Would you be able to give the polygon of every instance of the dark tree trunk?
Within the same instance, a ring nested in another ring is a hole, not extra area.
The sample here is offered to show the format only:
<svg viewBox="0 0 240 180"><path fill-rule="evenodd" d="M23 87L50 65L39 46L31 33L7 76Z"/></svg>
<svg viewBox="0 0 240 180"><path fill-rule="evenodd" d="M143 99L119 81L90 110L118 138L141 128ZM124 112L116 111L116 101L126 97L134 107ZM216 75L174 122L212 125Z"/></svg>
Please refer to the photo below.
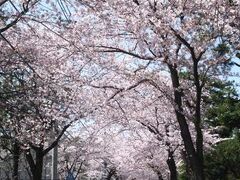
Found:
<svg viewBox="0 0 240 180"><path fill-rule="evenodd" d="M67 129L67 128L71 126L72 122L68 123L70 124L65 125L58 135L57 136L57 137L45 150L43 146L36 146L31 144L32 151L36 152L35 153L35 161L32 155L30 150L29 149L26 153L26 158L30 168L30 170L32 174L33 180L41 180L42 178L43 160L45 155L55 147L57 146L59 141Z"/></svg>
<svg viewBox="0 0 240 180"><path fill-rule="evenodd" d="M183 159L186 172L186 178L185 176L186 180L191 180L192 175L191 174L191 170L189 160L185 151L183 149L182 152L182 159Z"/></svg>
<svg viewBox="0 0 240 180"><path fill-rule="evenodd" d="M193 68L192 70L194 78L194 85L196 92L195 107L194 112L195 110L195 116L193 120L195 126L196 134L196 150L193 146L193 150L190 149L192 149L192 145L186 146L187 144L186 139L182 136L187 154L194 177L194 179L199 180L205 180L204 173L203 148L203 138L201 126L201 109L202 91L202 87L203 89L205 82L200 80L199 71L198 73L199 68L198 64L206 50L201 51L198 55L196 55L194 47L192 47L190 43L185 39L176 31L172 28L171 29L171 30L175 36L189 51L191 56ZM175 88L179 88L179 84L177 68L172 65L168 64L168 66L171 72L171 75L174 89ZM180 104L179 104L175 101L181 112L182 109L181 98L182 95L179 96L177 95L180 100ZM176 52L177 56L179 51L181 47L181 44L180 47ZM181 125L177 116L178 122L179 122L181 131L182 131ZM176 100L176 94L175 96L175 100ZM179 90L175 90L175 92L177 91ZM185 116L184 119L186 121Z"/></svg>
<svg viewBox="0 0 240 180"><path fill-rule="evenodd" d="M31 172L32 174L33 180L41 180L42 178L43 159L44 157L43 148L39 147L41 148L34 148L35 154L36 158L35 156L35 162L32 155L30 151L30 149L26 154L26 158L30 167Z"/></svg>
<svg viewBox="0 0 240 180"><path fill-rule="evenodd" d="M189 157L190 166L193 172L194 178L196 180L204 180L202 155L199 155L203 153L200 151L196 152L191 136L187 122L185 116L183 115L182 94L181 90L179 88L180 86L177 68L172 65L168 65L171 75L172 82L174 90L174 101L177 107L175 110L176 117L180 127L181 135L181 136L183 140L185 149L187 153L188 159ZM197 139L197 146L200 146L197 149L201 150L202 145L201 138L201 133L199 133ZM201 132L201 128L200 131L198 128L197 133Z"/></svg>
<svg viewBox="0 0 240 180"><path fill-rule="evenodd" d="M43 150L41 149L37 150L36 151L36 158L35 171L33 173L33 180L41 180L42 178L42 173L43 163L43 159L44 155L43 154Z"/></svg>
<svg viewBox="0 0 240 180"><path fill-rule="evenodd" d="M12 179L14 180L18 180L18 173L19 163L20 153L20 149L19 145L17 141L14 141L13 148L13 168Z"/></svg>
<svg viewBox="0 0 240 180"><path fill-rule="evenodd" d="M177 180L177 170L175 162L173 155L173 151L172 153L169 149L168 155L168 159L167 162L170 172L170 180Z"/></svg>
<svg viewBox="0 0 240 180"><path fill-rule="evenodd" d="M200 176L202 180L203 178L204 180L204 173L203 151L203 140L201 118L201 107L202 91L202 87L200 84L200 82L198 70L198 65L199 59L201 56L201 54L199 58L197 58L194 56L196 55L192 56L193 60L193 68L194 82L196 90L196 100L195 115L195 119L194 123L196 132L196 151L198 162L199 162L197 168L197 173L195 173L195 176L197 178L196 176Z"/></svg>
<svg viewBox="0 0 240 180"><path fill-rule="evenodd" d="M168 141L167 140L165 144L168 148L167 150L168 152L168 156L167 163L170 173L170 180L177 180L177 170L174 158L174 150L173 150L170 142ZM169 125L165 125L165 132L167 137L169 138Z"/></svg>

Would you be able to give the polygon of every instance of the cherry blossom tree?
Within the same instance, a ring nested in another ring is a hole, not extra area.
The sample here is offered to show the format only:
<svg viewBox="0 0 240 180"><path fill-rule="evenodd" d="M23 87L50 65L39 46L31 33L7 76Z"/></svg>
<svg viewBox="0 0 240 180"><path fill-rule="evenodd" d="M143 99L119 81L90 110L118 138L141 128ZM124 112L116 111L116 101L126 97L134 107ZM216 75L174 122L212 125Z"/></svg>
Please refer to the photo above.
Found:
<svg viewBox="0 0 240 180"><path fill-rule="evenodd" d="M44 156L52 149L56 146L66 130L70 127L72 123L85 117L95 109L98 105L92 106L88 106L92 102L87 102L90 98L87 100L83 94L86 89L82 88L87 81L86 78L91 76L85 73L83 78L81 71L85 71L84 66L88 63L89 59L83 55L80 48L74 45L69 46L69 42L55 32L51 31L46 27L38 28L38 23L31 23L31 29L33 28L32 38L28 38L30 30L28 26L22 25L21 29L12 29L5 32L4 41L1 41L1 52L3 56L1 56L1 82L5 82L1 94L2 98L1 105L7 115L6 121L3 125L3 129L10 131L9 138L15 139L24 151L34 179L41 179L43 162ZM34 151L35 155L31 155Z"/></svg>
<svg viewBox="0 0 240 180"><path fill-rule="evenodd" d="M1 129L10 133L6 134L9 139L13 139L18 150L14 155L14 163L13 178L18 180L18 167L20 152L24 152L34 179L41 179L43 162L44 156L57 145L62 136L72 123L84 117L94 109L94 107L87 107L86 99L81 98L80 96L85 79L88 75L81 76L81 72L90 59L83 55L81 48L71 43L71 40L64 38L62 34L67 25L71 22L70 17L74 10L69 11L68 6L72 5L76 2L69 3L67 2L55 1L49 4L49 1L18 1L14 2L8 1L1 1L1 42L1 92L1 108L6 115L3 125ZM83 5L85 3L77 2ZM85 107L81 107L84 103Z"/></svg>
<svg viewBox="0 0 240 180"><path fill-rule="evenodd" d="M2 129L11 132L8 136L13 139L25 154L34 179L41 179L43 162L43 157L58 144L66 131L75 122L87 122L92 125L90 145L86 146L87 138L75 145L71 151L76 151L75 157L79 155L76 147L83 148L86 156L79 161L71 157L65 167L71 171L73 166L77 167L76 176L80 173L84 161L89 166L88 175L98 177L102 176L112 177L120 174L128 178L143 178L152 177L177 179L176 162L180 162L182 150L186 151L187 166L194 179L204 179L203 164L204 142L213 141L206 130L204 119L205 105L203 101L203 96L208 95L207 80L209 76L218 79L227 73L226 65L230 58L237 56L239 37L239 4L234 1L205 1L179 0L171 1L139 0L125 1L121 0L89 1L53 1L50 5L48 1L16 1L2 0L0 4L1 9L0 46L0 56L1 108L5 114ZM62 158L70 153L67 147L62 149ZM118 136L121 131L124 136ZM103 176L103 169L107 173ZM89 153L97 151L101 153ZM130 168L131 172L126 170Z"/></svg>
<svg viewBox="0 0 240 180"><path fill-rule="evenodd" d="M181 135L193 175L194 179L204 179L203 166L203 134L202 130L204 126L203 117L204 112L202 99L206 84L206 77L211 76L217 79L227 71L222 71L222 67L228 62L230 57L234 57L237 51L235 51L239 40L239 31L236 27L238 26L239 22L238 2L232 1L157 1L142 1L138 0L130 1L93 1L89 2L95 9L94 30L89 33L93 41L90 41L95 48L95 52L103 52L102 59L106 58L110 52L109 58L115 57L116 61L122 61L126 70L136 74L140 74L150 70L151 78L147 81L141 80L138 82L145 83L154 82L157 74L161 71L166 71L172 81L171 85L173 90L171 97L176 119L179 125ZM217 47L221 47L223 44L230 48L228 51L214 51ZM75 30L84 26L88 26L90 30L92 26L90 19L85 25L79 24ZM192 135L189 127L190 122L194 124L195 132L195 136ZM182 78L181 73L189 73L191 80ZM122 58L116 59L117 55L126 55Z"/></svg>

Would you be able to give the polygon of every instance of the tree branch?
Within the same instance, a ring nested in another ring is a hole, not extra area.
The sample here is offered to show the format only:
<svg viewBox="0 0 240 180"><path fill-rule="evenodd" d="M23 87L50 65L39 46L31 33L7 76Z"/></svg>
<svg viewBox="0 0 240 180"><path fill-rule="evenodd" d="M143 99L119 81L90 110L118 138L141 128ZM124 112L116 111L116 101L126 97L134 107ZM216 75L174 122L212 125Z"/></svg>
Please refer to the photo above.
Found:
<svg viewBox="0 0 240 180"><path fill-rule="evenodd" d="M1 0L0 2L0 6L1 6L7 2L9 0Z"/></svg>
<svg viewBox="0 0 240 180"><path fill-rule="evenodd" d="M70 124L65 125L58 136L50 146L43 151L43 155L45 155L52 149L56 146L57 146L58 143L61 138L65 132L71 125L73 123L68 123Z"/></svg>
<svg viewBox="0 0 240 180"><path fill-rule="evenodd" d="M102 48L104 49L102 50L97 50L97 52L110 52L117 53L115 52L126 54L131 56L134 57L144 60L155 60L155 57L148 56L144 56L128 51L125 50L120 48L115 47L101 46L97 46L95 47Z"/></svg>
<svg viewBox="0 0 240 180"><path fill-rule="evenodd" d="M196 58L195 54L194 49L190 44L191 43L188 43L185 39L180 36L180 34L178 34L176 30L174 30L171 26L170 28L171 30L179 41L183 43L189 50L194 61L198 59Z"/></svg>
<svg viewBox="0 0 240 180"><path fill-rule="evenodd" d="M29 149L26 153L26 158L29 164L31 171L32 172L34 172L36 168L36 166L31 153Z"/></svg>
<svg viewBox="0 0 240 180"><path fill-rule="evenodd" d="M4 27L0 29L0 33L1 33L7 30L16 24L17 24L17 23L21 18L21 17L27 13L29 9L28 8L24 8L24 10L18 14L16 18Z"/></svg>

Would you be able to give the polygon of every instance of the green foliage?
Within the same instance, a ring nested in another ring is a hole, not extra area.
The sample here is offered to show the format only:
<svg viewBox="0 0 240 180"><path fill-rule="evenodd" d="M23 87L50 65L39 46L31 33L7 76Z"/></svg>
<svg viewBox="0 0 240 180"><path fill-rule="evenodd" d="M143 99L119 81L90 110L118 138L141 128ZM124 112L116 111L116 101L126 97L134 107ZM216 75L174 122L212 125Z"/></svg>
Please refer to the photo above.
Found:
<svg viewBox="0 0 240 180"><path fill-rule="evenodd" d="M214 150L205 155L205 168L206 178L210 180L214 179L215 180L227 180L240 179L240 173L239 169L240 159L240 143L239 138L234 138L236 139L233 139L222 142L215 147Z"/></svg>
<svg viewBox="0 0 240 180"><path fill-rule="evenodd" d="M236 57L240 59L240 53L236 53Z"/></svg>
<svg viewBox="0 0 240 180"><path fill-rule="evenodd" d="M207 152L204 156L204 169L205 175L207 180L240 180L240 173L239 169L240 159L240 135L239 130L234 139L224 140L226 141L221 142L214 147L211 151ZM181 180L191 179L192 178L187 176L186 166L183 162L178 168L178 179Z"/></svg>
<svg viewBox="0 0 240 180"><path fill-rule="evenodd" d="M214 80L210 78L206 80L206 89L207 87L210 95L208 96L204 96L202 97L204 102L208 105L208 108L205 114L204 113L206 123L213 127L219 127L217 128L215 133L217 133L222 137L229 137L231 134L234 128L240 128L240 102L238 94L234 86L233 82L228 81ZM194 80L190 72L181 72L178 76L182 79L187 79L193 82L194 82ZM200 79L202 79L202 77L200 74Z"/></svg>
<svg viewBox="0 0 240 180"><path fill-rule="evenodd" d="M178 180L184 180L188 179L187 175L186 171L187 173L186 168L186 166L183 162L178 168Z"/></svg>
<svg viewBox="0 0 240 180"><path fill-rule="evenodd" d="M223 133L221 134L224 138L225 137L229 136L233 129L236 128L240 128L240 101L238 97L237 93L232 83L233 82L231 82L214 81L211 85L210 93L210 97L206 100L210 105L210 107L206 113L205 115L206 117L206 122L210 124L212 126L220 126L224 127L222 129Z"/></svg>
<svg viewBox="0 0 240 180"><path fill-rule="evenodd" d="M179 73L180 80L181 79L187 80L194 81L193 75L192 77L190 72L183 71Z"/></svg>
<svg viewBox="0 0 240 180"><path fill-rule="evenodd" d="M218 45L215 49L214 47L214 51L215 51L221 56L222 56L230 52L230 50L229 46L225 43L220 43L222 44L218 44Z"/></svg>

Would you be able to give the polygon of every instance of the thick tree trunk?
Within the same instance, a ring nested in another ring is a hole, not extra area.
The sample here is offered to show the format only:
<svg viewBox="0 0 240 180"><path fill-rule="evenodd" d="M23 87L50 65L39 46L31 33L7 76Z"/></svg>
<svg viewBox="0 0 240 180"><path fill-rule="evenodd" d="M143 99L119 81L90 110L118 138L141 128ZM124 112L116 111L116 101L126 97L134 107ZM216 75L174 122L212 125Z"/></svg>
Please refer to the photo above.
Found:
<svg viewBox="0 0 240 180"><path fill-rule="evenodd" d="M30 168L32 174L33 180L41 180L42 178L43 160L45 155L56 146L57 146L59 141L63 135L67 128L71 126L72 122L64 126L60 133L59 133L57 137L52 143L52 144L45 149L44 148L43 146L39 147L37 146L31 145L32 149L35 153L35 160L34 160L30 150L29 149L26 153L26 158Z"/></svg>
<svg viewBox="0 0 240 180"><path fill-rule="evenodd" d="M12 179L14 180L18 180L18 173L19 163L20 153L20 149L19 145L17 141L14 141L13 148L13 168Z"/></svg>
<svg viewBox="0 0 240 180"><path fill-rule="evenodd" d="M177 170L174 158L173 156L173 152L169 151L168 154L168 158L167 162L170 172L170 180L177 180Z"/></svg>
<svg viewBox="0 0 240 180"><path fill-rule="evenodd" d="M42 178L43 161L44 156L43 149L43 148L39 147L41 148L36 148L34 149L35 153L35 162L32 155L30 151L30 149L26 154L26 158L30 167L31 172L32 174L33 180L41 180Z"/></svg>
<svg viewBox="0 0 240 180"><path fill-rule="evenodd" d="M174 158L174 150L173 150L170 142L168 141L167 140L165 145L169 148L167 149L168 153L168 156L167 163L170 173L170 180L177 180L178 177L176 176L178 175L177 172L176 164ZM165 132L167 137L169 138L169 126L167 125L165 125Z"/></svg>
<svg viewBox="0 0 240 180"><path fill-rule="evenodd" d="M35 169L33 173L32 171L33 175L33 180L40 180L42 179L42 175L43 161L43 157L44 157L42 149L38 149L40 150L35 150L36 152L36 160Z"/></svg>
<svg viewBox="0 0 240 180"><path fill-rule="evenodd" d="M186 172L186 178L185 176L186 180L191 180L192 175L190 165L189 160L185 151L183 149L181 153L182 155L182 159L183 159Z"/></svg>
<svg viewBox="0 0 240 180"><path fill-rule="evenodd" d="M202 154L201 156L199 155L203 152L196 152L191 136L187 122L185 117L182 112L183 112L182 101L182 93L180 89L179 90L180 85L179 80L177 69L172 65L168 65L171 74L172 84L174 89L174 101L176 105L175 111L176 117L180 127L181 135L181 136L183 140L185 149L190 162L190 165L193 172L194 178L196 180L204 180L203 167ZM197 139L198 142L198 140L200 141L196 144L200 147L202 145L200 140L202 139L200 137L201 133Z"/></svg>
<svg viewBox="0 0 240 180"><path fill-rule="evenodd" d="M194 54L193 59L193 68L194 82L196 89L196 100L195 115L195 119L194 123L196 132L196 151L199 164L197 168L198 173L194 176L201 176L201 179L204 179L204 172L203 151L203 140L201 118L201 107L202 91L202 87L200 84L200 82L198 70L198 65L199 59L201 56L197 59Z"/></svg>

